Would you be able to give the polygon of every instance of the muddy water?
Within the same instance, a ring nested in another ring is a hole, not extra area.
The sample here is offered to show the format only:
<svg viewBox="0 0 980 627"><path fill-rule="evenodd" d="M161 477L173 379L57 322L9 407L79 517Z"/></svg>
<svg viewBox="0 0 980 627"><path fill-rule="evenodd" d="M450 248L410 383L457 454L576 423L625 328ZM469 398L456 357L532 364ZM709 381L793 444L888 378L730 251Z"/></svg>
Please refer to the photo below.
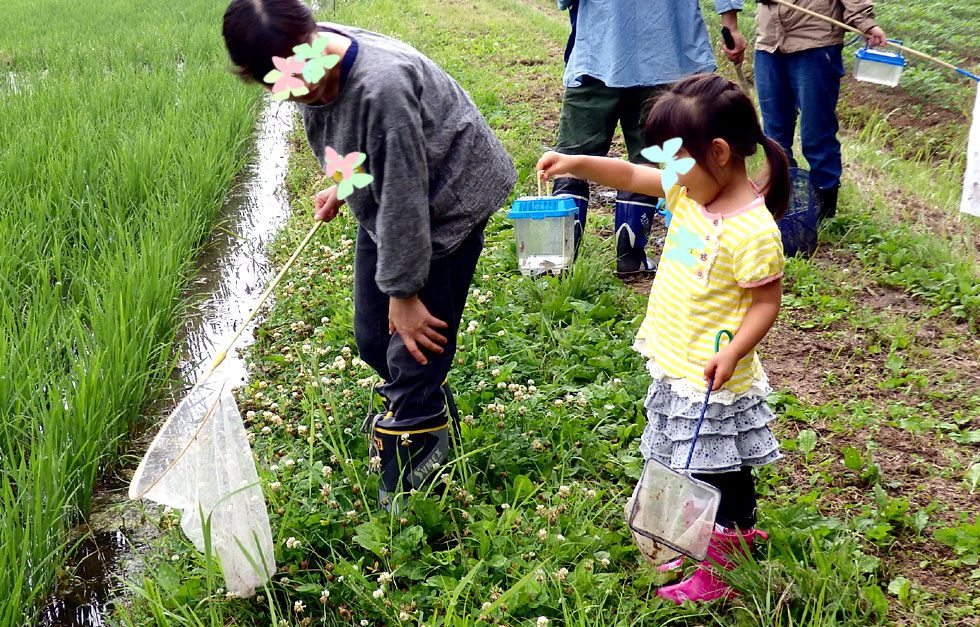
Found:
<svg viewBox="0 0 980 627"><path fill-rule="evenodd" d="M178 364L180 378L193 382L210 370L213 357L229 342L261 295L273 271L264 251L289 214L284 183L288 156L287 134L293 122L293 105L269 102L257 123L255 157L240 174L218 217L218 226L198 260L199 271L185 295L194 303L179 334L184 344L184 358ZM41 612L42 624L51 627L84 627L103 626L114 602L123 601L124 594L119 579L140 579L143 571L141 552L158 533L152 522L160 510L151 503L132 503L127 498L128 480L105 486L95 495L92 512L87 523L76 528L77 548L68 556L67 575ZM218 370L237 384L246 378L246 365L236 350L230 351ZM185 386L177 381L168 394L175 403ZM250 338L249 328L235 345L242 348ZM160 417L168 416L174 405L168 404L159 410ZM148 433L143 444L144 450L155 433ZM129 478L134 469L124 473Z"/></svg>

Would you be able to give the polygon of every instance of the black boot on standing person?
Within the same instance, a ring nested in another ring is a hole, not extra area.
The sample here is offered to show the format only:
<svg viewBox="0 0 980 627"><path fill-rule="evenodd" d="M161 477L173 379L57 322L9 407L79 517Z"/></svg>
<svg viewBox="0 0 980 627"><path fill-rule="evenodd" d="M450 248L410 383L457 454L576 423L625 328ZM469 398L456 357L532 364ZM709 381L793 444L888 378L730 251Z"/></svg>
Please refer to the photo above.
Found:
<svg viewBox="0 0 980 627"><path fill-rule="evenodd" d="M825 189L817 189L820 206L818 218L821 221L825 219L834 217L836 214L840 184Z"/></svg>
<svg viewBox="0 0 980 627"><path fill-rule="evenodd" d="M387 510L396 514L411 493L429 486L438 475L438 469L448 460L449 436L449 421L447 415L418 419L397 419L390 413L377 415L371 429L371 444L369 454L371 468L380 474L379 487L379 503Z"/></svg>
<svg viewBox="0 0 980 627"><path fill-rule="evenodd" d="M385 411L377 414L369 414L368 421L362 430L369 435L369 471L380 473L379 490L379 502L385 509L396 513L411 492L425 488L432 483L440 466L447 460L450 442L458 448L460 440L458 414L448 381L442 387L445 396L447 415L424 419L395 420L393 413L387 409L387 399L380 395L385 404ZM404 495L402 499L395 499L398 492Z"/></svg>

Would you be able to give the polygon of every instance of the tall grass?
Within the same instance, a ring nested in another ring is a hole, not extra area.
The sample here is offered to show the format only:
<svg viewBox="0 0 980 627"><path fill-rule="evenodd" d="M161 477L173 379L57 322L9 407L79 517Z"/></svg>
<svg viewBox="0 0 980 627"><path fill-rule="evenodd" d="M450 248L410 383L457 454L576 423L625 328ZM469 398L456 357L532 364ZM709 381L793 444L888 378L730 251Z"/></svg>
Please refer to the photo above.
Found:
<svg viewBox="0 0 980 627"><path fill-rule="evenodd" d="M184 282L233 175L242 166L259 94L229 81L219 33L222 2L186 0L178 5L140 0L109 0L99 3L13 0L4 3L4 25L0 40L0 363L0 508L0 625L24 624L45 593L74 515L87 512L95 479L117 461L125 441L138 428L141 407L169 371Z"/></svg>

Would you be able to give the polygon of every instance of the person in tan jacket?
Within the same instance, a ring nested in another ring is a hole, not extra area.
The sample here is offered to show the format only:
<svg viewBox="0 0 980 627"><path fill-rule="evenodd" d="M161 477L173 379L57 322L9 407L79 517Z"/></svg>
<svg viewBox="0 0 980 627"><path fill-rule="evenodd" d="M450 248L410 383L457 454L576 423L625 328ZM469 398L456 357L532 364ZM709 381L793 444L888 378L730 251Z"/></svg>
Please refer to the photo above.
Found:
<svg viewBox="0 0 980 627"><path fill-rule="evenodd" d="M836 109L844 68L842 56L844 30L825 21L767 0L759 0L756 17L755 78L765 133L783 147L790 159L791 166L795 167L792 146L798 115L800 123L801 147L810 169L810 178L820 197L820 218L832 217L836 211L842 168ZM871 47L885 45L886 35L875 23L872 0L790 0L796 5L823 14L861 30ZM725 51L734 63L741 63L741 55Z"/></svg>

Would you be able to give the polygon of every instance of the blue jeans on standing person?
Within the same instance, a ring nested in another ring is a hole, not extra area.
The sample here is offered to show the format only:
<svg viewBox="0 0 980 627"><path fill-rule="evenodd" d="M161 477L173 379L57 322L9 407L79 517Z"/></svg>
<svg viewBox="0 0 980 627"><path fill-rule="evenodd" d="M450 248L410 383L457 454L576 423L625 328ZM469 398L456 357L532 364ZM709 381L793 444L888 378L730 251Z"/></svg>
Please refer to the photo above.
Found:
<svg viewBox="0 0 980 627"><path fill-rule="evenodd" d="M809 165L811 183L820 190L835 188L839 185L842 168L840 143L837 136L839 126L836 112L841 80L844 74L841 45L815 48L792 53L755 51L755 79L765 134L780 144L789 158L791 167L796 167L792 148L798 114L800 122L801 150Z"/></svg>

